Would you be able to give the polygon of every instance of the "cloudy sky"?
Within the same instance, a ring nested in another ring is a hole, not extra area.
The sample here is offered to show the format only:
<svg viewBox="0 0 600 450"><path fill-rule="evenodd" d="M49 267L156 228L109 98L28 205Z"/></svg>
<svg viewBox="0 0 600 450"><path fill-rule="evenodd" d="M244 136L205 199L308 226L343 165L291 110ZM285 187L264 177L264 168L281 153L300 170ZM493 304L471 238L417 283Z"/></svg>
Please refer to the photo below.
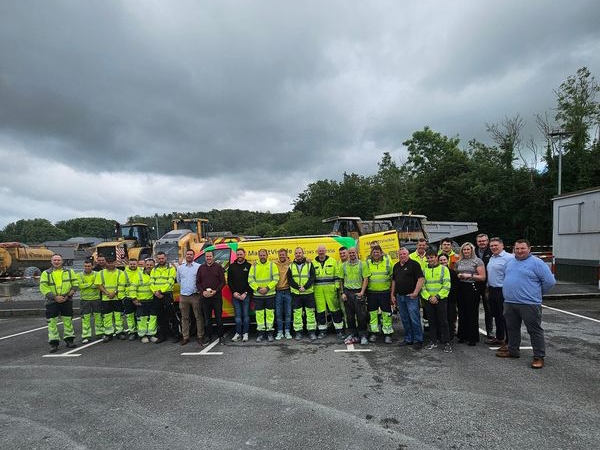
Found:
<svg viewBox="0 0 600 450"><path fill-rule="evenodd" d="M237 1L131 0L62 1L4 0L0 5L0 229L15 220L40 217L55 221L78 217L103 217L124 221L130 215L232 208L278 212L291 210L293 200L312 180L339 178L344 171L373 174L384 151L390 151L399 163L406 155L401 143L426 125L446 135L459 135L464 143L474 138L490 143L484 125L519 113L529 124L528 132L535 133L534 116L555 107L554 89L584 65L600 79L600 4L597 0L545 1L351 1L241 0Z"/></svg>

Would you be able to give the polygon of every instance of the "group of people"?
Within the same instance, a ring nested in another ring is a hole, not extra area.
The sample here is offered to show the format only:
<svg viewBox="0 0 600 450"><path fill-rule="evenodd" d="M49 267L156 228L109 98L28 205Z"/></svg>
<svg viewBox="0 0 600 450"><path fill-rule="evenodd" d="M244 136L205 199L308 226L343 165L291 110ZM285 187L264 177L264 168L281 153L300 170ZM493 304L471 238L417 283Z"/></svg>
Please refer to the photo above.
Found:
<svg viewBox="0 0 600 450"><path fill-rule="evenodd" d="M453 251L451 239L443 239L439 251L428 250L425 239L419 239L416 251L409 255L406 249L399 250L399 262L395 265L392 284L392 302L396 300L405 332L403 344L421 348L424 340L419 308L423 306L423 317L428 319L430 340L425 348L432 349L442 345L445 352L451 352L456 331L457 342L475 346L479 340L479 304L483 302L487 337L484 343L499 346L496 356L504 358L516 358L520 357L521 324L524 323L531 339L533 350L532 368L544 367L545 349L544 333L541 324L542 313L541 308L542 296L554 286L556 280L547 265L540 259L531 254L531 245L525 238L515 241L514 254L506 253L502 239L481 234L476 238L477 247L468 242L461 246L458 255Z"/></svg>
<svg viewBox="0 0 600 450"><path fill-rule="evenodd" d="M258 342L290 339L303 340L305 334L310 342L327 336L329 313L337 339L345 343L366 345L382 338L387 345L393 342L392 313L397 308L404 330L403 344L420 350L425 342L421 316L429 323L429 339L425 349L439 348L451 354L456 335L458 342L474 346L479 340L479 303L483 301L487 334L486 343L500 345L497 357L519 358L521 321L525 323L534 349L533 368L543 368L545 354L544 335L541 326L541 297L555 284L554 277L544 262L530 254L530 243L523 239L516 241L513 255L505 252L502 240L481 234L476 239L477 247L467 241L454 253L451 239L443 239L438 250L429 249L426 239L420 239L413 254L404 247L399 249L396 264L375 242L367 259L359 260L356 248L339 248L339 261L328 255L326 246L319 246L314 260L307 260L301 247L296 248L292 260L286 249L279 249L277 261L269 261L267 249L259 249L257 262L249 263L243 248L237 248L235 261L228 266L226 278L223 266L215 261L212 251L206 251L204 264L194 262L194 251L186 251L184 262L176 267L169 265L165 253L157 253L156 259L130 260L124 270L117 270L114 260L99 258L96 268L87 260L81 273L63 267L61 255L52 256L52 267L41 274L40 290L45 297L50 351L56 353L60 340L57 325L58 317L63 316L65 346L75 348L72 320L74 292L80 290L82 325L82 342L87 343L92 337L92 321L95 335L108 343L114 338L159 343L169 338L183 345L189 344L193 333L200 346L212 341L213 315L219 343L225 345L222 317L222 290L227 284L231 292L235 316L235 332L231 341L248 341L251 300L254 306ZM173 288L176 281L180 286L179 305L173 301Z"/></svg>

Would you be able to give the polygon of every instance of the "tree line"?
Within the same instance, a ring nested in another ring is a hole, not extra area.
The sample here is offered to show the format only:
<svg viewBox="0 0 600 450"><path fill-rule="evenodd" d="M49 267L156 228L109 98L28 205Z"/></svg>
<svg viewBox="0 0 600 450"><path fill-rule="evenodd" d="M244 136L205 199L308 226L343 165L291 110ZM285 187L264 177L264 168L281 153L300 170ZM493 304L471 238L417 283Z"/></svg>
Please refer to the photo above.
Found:
<svg viewBox="0 0 600 450"><path fill-rule="evenodd" d="M322 218L338 215L350 215L369 219L378 214L403 211L427 215L430 220L477 221L481 231L500 236L509 241L525 236L536 244L550 244L552 237L552 199L557 193L559 155L562 155L562 193L571 192L600 185L600 145L598 137L600 118L600 104L596 98L600 87L588 69L583 67L561 84L555 92L556 106L552 113L547 112L534 118L541 137L524 136L525 120L519 115L508 117L496 124L485 124L492 146L473 139L462 146L459 136L446 136L426 126L403 142L409 154L404 160L395 161L389 152L383 151L376 173L367 175L343 172L340 180L326 179L311 183L295 197L293 211L282 213L259 212L240 210L218 210L190 212L176 212L154 216L131 216L128 221L145 223L162 234L170 229L172 219L182 217L201 217L209 219L214 231L230 231L238 235L273 236L314 234L329 232L329 225L321 223ZM108 239L114 237L114 220L99 218L77 218L53 224L45 219L20 220L6 226L0 233L0 241L18 241L29 243L63 239L74 236L92 236Z"/></svg>

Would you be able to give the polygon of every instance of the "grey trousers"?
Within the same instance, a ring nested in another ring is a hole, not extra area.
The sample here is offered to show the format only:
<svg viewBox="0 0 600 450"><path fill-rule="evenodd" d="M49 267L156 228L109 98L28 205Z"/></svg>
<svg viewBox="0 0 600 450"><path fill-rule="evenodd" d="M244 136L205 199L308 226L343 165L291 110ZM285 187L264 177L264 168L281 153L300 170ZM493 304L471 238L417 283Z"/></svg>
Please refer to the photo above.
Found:
<svg viewBox="0 0 600 450"><path fill-rule="evenodd" d="M521 323L524 322L528 333L530 337L534 357L545 358L545 348L544 331L541 326L542 316L542 305L509 303L504 302L504 314L508 335L508 350L513 355L519 355L519 350L521 339Z"/></svg>

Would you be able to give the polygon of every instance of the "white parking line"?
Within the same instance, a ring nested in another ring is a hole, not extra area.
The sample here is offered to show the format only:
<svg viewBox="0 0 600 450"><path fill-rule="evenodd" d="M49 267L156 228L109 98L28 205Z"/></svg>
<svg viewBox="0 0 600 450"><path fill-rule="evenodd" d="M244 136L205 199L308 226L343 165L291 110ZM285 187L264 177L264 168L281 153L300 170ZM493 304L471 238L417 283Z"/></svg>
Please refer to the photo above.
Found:
<svg viewBox="0 0 600 450"><path fill-rule="evenodd" d="M7 336L1 337L0 336L0 341L3 340L19 336L48 328L48 326L43 326L45 327L41 327L22 332ZM72 320L74 321L82 319L79 316L78 318L73 318ZM61 325L64 323L59 321L57 325Z"/></svg>
<svg viewBox="0 0 600 450"><path fill-rule="evenodd" d="M223 352L210 352L211 349L218 344L219 340L220 339L217 339L214 341L201 351L199 352L184 352L180 354L183 356L190 356L219 355L223 355Z"/></svg>
<svg viewBox="0 0 600 450"><path fill-rule="evenodd" d="M372 350L373 349L363 348L355 348L354 344L346 344L346 349L335 349L334 352L371 352Z"/></svg>
<svg viewBox="0 0 600 450"><path fill-rule="evenodd" d="M543 308L546 308L555 311L581 318L599 323L600 323L600 320L581 315L567 311L552 307L546 306L547 305L542 305Z"/></svg>
<svg viewBox="0 0 600 450"><path fill-rule="evenodd" d="M41 357L78 357L82 355L74 352L81 351L81 350L94 345L101 343L103 341L101 339L94 341L76 348L61 354L46 354Z"/></svg>

